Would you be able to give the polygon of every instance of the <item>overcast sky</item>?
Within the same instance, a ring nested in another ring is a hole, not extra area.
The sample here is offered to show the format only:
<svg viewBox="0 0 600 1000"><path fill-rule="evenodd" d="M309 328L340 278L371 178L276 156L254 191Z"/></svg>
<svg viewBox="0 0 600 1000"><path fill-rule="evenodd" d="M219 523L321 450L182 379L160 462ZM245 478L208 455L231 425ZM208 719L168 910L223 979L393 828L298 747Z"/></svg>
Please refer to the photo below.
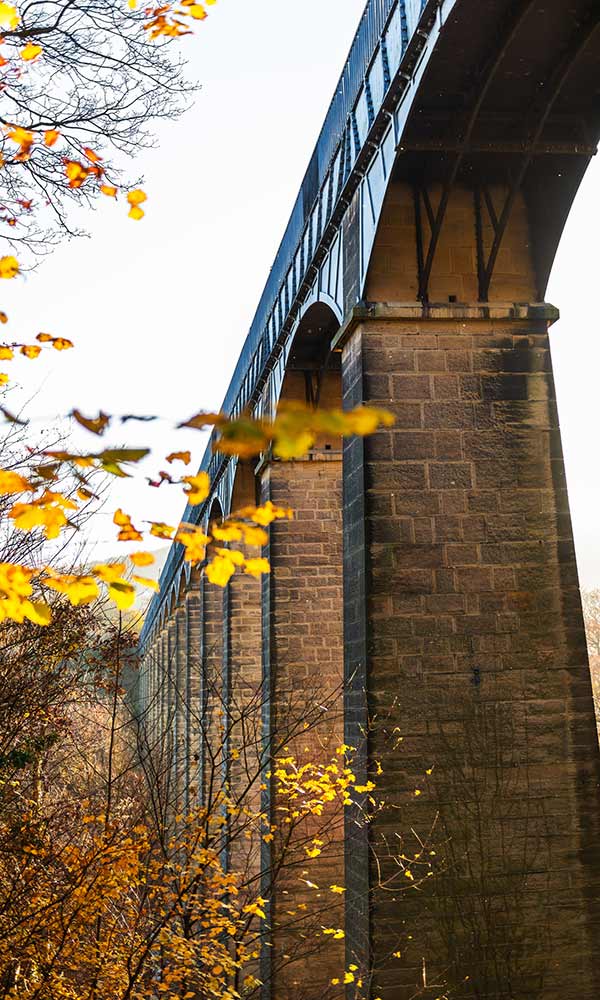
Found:
<svg viewBox="0 0 600 1000"><path fill-rule="evenodd" d="M97 211L84 217L91 238L64 243L27 278L3 283L3 309L9 313L11 337L31 337L41 330L73 339L77 350L32 363L20 360L18 371L39 389L30 409L44 425L54 425L57 414L78 405L88 415L102 409L112 413L162 413L165 424L128 430L128 444L153 443L162 455L175 447L193 447L195 465L200 461L204 442L197 432L173 437L169 424L200 409L219 407L248 329L364 5L362 0L222 0L193 36L181 40L190 58L190 75L203 85L193 108L180 122L159 127L157 148L141 155L135 165L149 197L145 219L137 223L127 219L125 207L104 198ZM594 301L599 272L594 240L600 227L600 162L593 162L565 232L547 297L562 310L562 319L552 332L553 354L581 579L585 586L600 585L600 473L596 459L600 396L600 317ZM130 483L120 487L114 499L135 515L177 523L183 507L178 490L145 491ZM114 536L108 515L99 521L101 540L109 543Z"/></svg>

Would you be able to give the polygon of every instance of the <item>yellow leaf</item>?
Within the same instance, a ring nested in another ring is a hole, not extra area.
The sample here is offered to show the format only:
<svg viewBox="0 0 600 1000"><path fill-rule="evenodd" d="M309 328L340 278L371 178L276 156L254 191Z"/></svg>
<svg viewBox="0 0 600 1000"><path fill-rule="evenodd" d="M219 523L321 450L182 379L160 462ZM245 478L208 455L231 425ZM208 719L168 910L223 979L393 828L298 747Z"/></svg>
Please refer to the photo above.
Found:
<svg viewBox="0 0 600 1000"><path fill-rule="evenodd" d="M147 200L147 196L143 190L139 189L135 189L127 193L127 200L130 205L137 205L146 201Z"/></svg>
<svg viewBox="0 0 600 1000"><path fill-rule="evenodd" d="M65 574L57 574L53 571L47 570L47 574L44 580L45 585L56 591L65 595L73 606L87 605L92 602L98 597L99 591L97 582L90 576L81 576Z"/></svg>
<svg viewBox="0 0 600 1000"><path fill-rule="evenodd" d="M15 257L10 255L0 257L0 278L8 279L13 278L19 273L19 264ZM0 13L2 8L8 6L4 4L0 3Z"/></svg>
<svg viewBox="0 0 600 1000"><path fill-rule="evenodd" d="M9 381L9 376L5 373L0 373L0 385L4 385L8 383Z"/></svg>
<svg viewBox="0 0 600 1000"><path fill-rule="evenodd" d="M52 346L55 350L60 351L68 350L73 348L74 346L73 342L66 338L60 337L55 337L52 341Z"/></svg>
<svg viewBox="0 0 600 1000"><path fill-rule="evenodd" d="M113 523L120 528L118 535L118 541L126 542L131 541L141 541L143 536L135 527L132 523L130 516L125 513L119 508L115 513L113 517Z"/></svg>
<svg viewBox="0 0 600 1000"><path fill-rule="evenodd" d="M346 892L346 888L334 884L330 886L330 890L334 893L337 894L342 894Z"/></svg>
<svg viewBox="0 0 600 1000"><path fill-rule="evenodd" d="M15 503L9 512L10 517L14 522L16 527L25 531L30 531L37 527L43 527L47 539L54 539L58 537L61 530L68 522L63 510L51 500L46 501L45 497L30 503Z"/></svg>
<svg viewBox="0 0 600 1000"><path fill-rule="evenodd" d="M315 434L309 430L304 430L295 434L289 433L278 433L274 441L273 448L273 453L278 457L284 460L289 460L303 457L311 448L315 441Z"/></svg>
<svg viewBox="0 0 600 1000"><path fill-rule="evenodd" d="M14 357L14 353L13 349L7 346L0 346L0 360L12 360Z"/></svg>
<svg viewBox="0 0 600 1000"><path fill-rule="evenodd" d="M20 18L14 6L4 2L0 2L0 28L12 30L16 28L19 22Z"/></svg>
<svg viewBox="0 0 600 1000"><path fill-rule="evenodd" d="M152 579L143 577L136 575L132 576L133 581L137 583L142 586L146 587L153 590L158 593L160 590L158 582Z"/></svg>
<svg viewBox="0 0 600 1000"><path fill-rule="evenodd" d="M217 556L210 561L206 567L206 575L210 583L223 587L225 587L235 572L235 565L231 560L222 556Z"/></svg>
<svg viewBox="0 0 600 1000"><path fill-rule="evenodd" d="M109 185L100 185L100 192L106 196L115 198L117 194L118 190L115 186ZM135 0L134 1L134 7L135 5Z"/></svg>
<svg viewBox="0 0 600 1000"><path fill-rule="evenodd" d="M41 352L41 348L37 345L23 345L20 349L20 353L29 359L35 359L39 356Z"/></svg>
<svg viewBox="0 0 600 1000"><path fill-rule="evenodd" d="M28 489L30 485L27 479L26 479L19 474L11 470L0 470L0 494L4 495L15 494Z"/></svg>
<svg viewBox="0 0 600 1000"><path fill-rule="evenodd" d="M46 604L42 602L36 602L24 601L24 612L26 617L35 624L43 626L48 625L52 618L51 608Z"/></svg>
<svg viewBox="0 0 600 1000"><path fill-rule="evenodd" d="M117 562L109 564L99 564L93 567L94 574L103 582L109 584L118 581L122 578L126 568L124 563Z"/></svg>
<svg viewBox="0 0 600 1000"><path fill-rule="evenodd" d="M189 504L195 506L203 503L210 493L210 478L206 472L200 472L197 476L183 477L182 482L186 483L188 487L184 490Z"/></svg>
<svg viewBox="0 0 600 1000"><path fill-rule="evenodd" d="M117 580L109 584L108 590L109 596L114 602L120 610L126 610L130 608L134 602L135 598L135 589L133 585L124 580Z"/></svg>
<svg viewBox="0 0 600 1000"><path fill-rule="evenodd" d="M247 574L257 578L264 574L270 573L270 565L268 560L263 558L256 558L254 559L246 559L244 566L244 572Z"/></svg>
<svg viewBox="0 0 600 1000"><path fill-rule="evenodd" d="M138 206L147 200L147 195L140 189L135 189L127 193L126 198L130 206L129 217L135 220L139 220L144 217L145 212Z"/></svg>
<svg viewBox="0 0 600 1000"><path fill-rule="evenodd" d="M155 562L155 558L153 554L149 552L141 552L130 553L129 557L130 561L137 567L142 567L151 565Z"/></svg>
<svg viewBox="0 0 600 1000"><path fill-rule="evenodd" d="M175 528L161 522L150 522L151 525L150 530L150 535L163 539L171 539L175 531Z"/></svg>
<svg viewBox="0 0 600 1000"><path fill-rule="evenodd" d="M178 531L176 536L176 540L186 548L184 558L186 562L199 563L204 560L206 552L206 546L211 540L201 529L194 526L182 525Z"/></svg>
<svg viewBox="0 0 600 1000"><path fill-rule="evenodd" d="M42 52L42 46L30 42L29 41L20 52L21 59L25 61L32 61L39 57Z"/></svg>

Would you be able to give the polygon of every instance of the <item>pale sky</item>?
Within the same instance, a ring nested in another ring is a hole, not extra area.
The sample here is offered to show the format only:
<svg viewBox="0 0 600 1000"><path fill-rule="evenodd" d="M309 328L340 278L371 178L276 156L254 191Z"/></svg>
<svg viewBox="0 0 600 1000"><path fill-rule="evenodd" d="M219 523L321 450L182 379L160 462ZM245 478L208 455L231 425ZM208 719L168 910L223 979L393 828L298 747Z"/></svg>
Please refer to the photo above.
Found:
<svg viewBox="0 0 600 1000"><path fill-rule="evenodd" d="M221 0L195 34L180 41L190 58L190 75L203 85L192 109L177 123L158 127L156 148L138 157L131 175L143 174L148 197L146 218L137 223L128 219L124 205L103 199L97 211L76 218L91 234L90 238L63 244L28 277L3 284L2 308L10 315L9 337L32 338L40 329L74 340L77 350L35 362L19 361L16 372L38 391L29 411L51 427L59 414L77 406L85 413L159 413L167 419L161 426L132 425L106 439L106 443L154 444L158 455L192 446L196 467L205 446L200 433L173 434L170 423L220 405L256 307L364 5L363 0ZM600 585L600 471L595 460L600 404L600 317L593 301L598 268L593 240L600 227L600 161L593 162L566 229L547 296L563 313L551 337L580 572L584 586ZM184 507L179 489L142 491L134 482L117 488L112 501L137 517L177 522ZM113 546L114 531L107 514L97 521L99 541ZM86 434L85 446L95 447L100 441Z"/></svg>

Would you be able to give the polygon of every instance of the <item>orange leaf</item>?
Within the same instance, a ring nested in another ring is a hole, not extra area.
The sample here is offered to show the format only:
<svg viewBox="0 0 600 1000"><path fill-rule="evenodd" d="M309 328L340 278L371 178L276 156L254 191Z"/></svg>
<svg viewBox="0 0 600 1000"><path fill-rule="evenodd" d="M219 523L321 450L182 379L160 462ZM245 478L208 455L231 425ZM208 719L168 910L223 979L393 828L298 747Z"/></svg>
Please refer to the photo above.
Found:
<svg viewBox="0 0 600 1000"><path fill-rule="evenodd" d="M176 461L180 461L186 465L190 464L191 460L191 451L183 451L181 452L174 452L170 454L166 457L166 461L169 463Z"/></svg>
<svg viewBox="0 0 600 1000"><path fill-rule="evenodd" d="M89 147L83 147L83 151L86 156L91 162L96 163L101 162L102 158Z"/></svg>
<svg viewBox="0 0 600 1000"><path fill-rule="evenodd" d="M110 416L100 411L97 417L93 418L85 417L78 409L74 409L70 415L82 426L91 432L98 435L103 434L110 422Z"/></svg>
<svg viewBox="0 0 600 1000"><path fill-rule="evenodd" d="M112 197L116 197L118 191L117 187L109 185L101 185L100 190L105 196Z"/></svg>
<svg viewBox="0 0 600 1000"><path fill-rule="evenodd" d="M34 359L38 357L41 352L41 348L37 345L23 345L20 350L21 354L30 359Z"/></svg>
<svg viewBox="0 0 600 1000"><path fill-rule="evenodd" d="M48 147L52 147L57 141L60 135L59 131L55 129L50 129L45 131L44 136L44 144Z"/></svg>

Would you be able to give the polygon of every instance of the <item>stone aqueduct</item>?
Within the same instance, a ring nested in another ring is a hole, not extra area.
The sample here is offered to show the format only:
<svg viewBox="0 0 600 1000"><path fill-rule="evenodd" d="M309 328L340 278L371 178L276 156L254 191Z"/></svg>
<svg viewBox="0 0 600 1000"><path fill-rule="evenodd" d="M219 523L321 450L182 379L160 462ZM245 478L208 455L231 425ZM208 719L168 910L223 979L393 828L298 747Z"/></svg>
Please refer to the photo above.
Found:
<svg viewBox="0 0 600 1000"><path fill-rule="evenodd" d="M164 745L190 796L200 794L212 727L203 725L209 675L221 687L225 714L232 692L263 690L259 740L264 753L295 692L338 691L338 713L314 741L327 754L334 738L356 747L355 770L365 782L379 764L378 795L398 805L364 824L348 809L326 872L347 887L335 918L345 929L346 962L370 971L364 989L387 1000L432 997L596 1000L600 994L600 764L548 339L557 311L543 300L546 284L567 214L600 135L600 4L595 0L369 0L224 403L226 413L273 414L280 399L378 404L394 411L396 425L366 440L322 439L304 461L239 462L208 449L202 467L211 473L213 493L203 508L187 509L183 519L202 523L259 497L289 504L296 519L272 526L266 552L273 570L261 583L236 576L223 592L186 567L179 546L173 546L143 629L139 700L147 730ZM271 892L261 966L263 999L342 997L321 958L277 966L288 944L275 929L290 899ZM398 873L397 841L411 858L411 838L431 829L442 861L434 878L410 892L386 891ZM270 844L263 845L258 874L269 896ZM264 779L262 807L273 808L269 778Z"/></svg>

